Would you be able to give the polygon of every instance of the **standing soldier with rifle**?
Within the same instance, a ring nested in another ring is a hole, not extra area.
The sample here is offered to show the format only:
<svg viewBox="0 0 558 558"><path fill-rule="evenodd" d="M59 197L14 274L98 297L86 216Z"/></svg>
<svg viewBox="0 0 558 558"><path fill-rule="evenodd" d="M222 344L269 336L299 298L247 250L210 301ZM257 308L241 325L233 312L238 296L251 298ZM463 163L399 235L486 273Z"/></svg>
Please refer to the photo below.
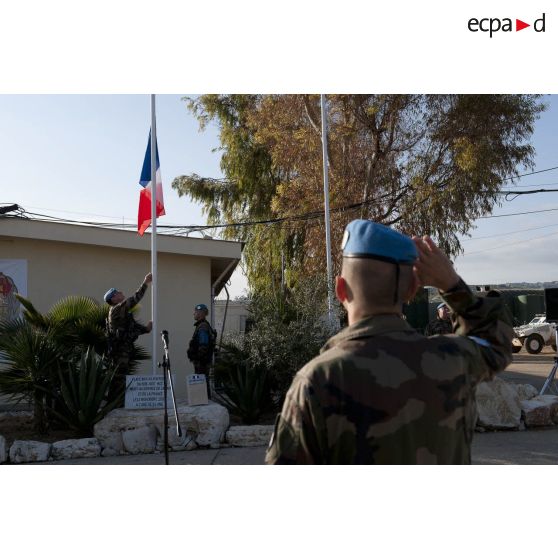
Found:
<svg viewBox="0 0 558 558"><path fill-rule="evenodd" d="M116 372L109 389L108 399L110 400L118 395L124 393L126 385L126 377L129 373L130 358L134 347L134 343L140 335L151 332L152 328L151 320L146 327L138 322L133 318L132 310L142 299L149 285L152 281L152 274L148 273L145 277L143 282L133 296L126 298L122 292L112 287L105 295L104 300L110 307L107 323L108 356L110 364L116 368Z"/></svg>

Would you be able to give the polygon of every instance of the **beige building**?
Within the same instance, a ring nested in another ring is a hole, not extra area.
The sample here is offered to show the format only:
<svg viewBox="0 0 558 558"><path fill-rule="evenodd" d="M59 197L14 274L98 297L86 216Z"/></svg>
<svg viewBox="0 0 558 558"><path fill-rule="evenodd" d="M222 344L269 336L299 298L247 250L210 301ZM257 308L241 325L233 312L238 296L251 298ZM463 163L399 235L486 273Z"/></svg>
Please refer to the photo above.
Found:
<svg viewBox="0 0 558 558"><path fill-rule="evenodd" d="M68 295L85 295L102 302L104 293L111 287L116 287L127 295L132 295L150 269L150 235L139 236L134 232L104 228L47 222L15 218L0 218L0 261L9 266L11 262L19 272L18 290L26 295L40 311L45 312L57 301ZM192 364L186 359L186 349L193 332L193 307L202 302L214 311L212 303L232 274L241 257L242 243L216 240L158 235L158 330L166 329L169 333L171 362L176 379L176 391L179 398L185 397L185 376L193 372ZM151 319L151 287L141 303L137 319L144 324ZM151 353L152 335L142 335L138 341ZM151 373L151 362L142 363L141 374ZM162 359L162 349L159 343L158 361Z"/></svg>
<svg viewBox="0 0 558 558"><path fill-rule="evenodd" d="M226 300L221 299L215 301L214 316L214 327L218 333L218 339L220 340L223 331L225 338L227 334L236 334L245 333L246 329L246 324L250 317L247 307L248 303L244 300L229 300L228 305Z"/></svg>

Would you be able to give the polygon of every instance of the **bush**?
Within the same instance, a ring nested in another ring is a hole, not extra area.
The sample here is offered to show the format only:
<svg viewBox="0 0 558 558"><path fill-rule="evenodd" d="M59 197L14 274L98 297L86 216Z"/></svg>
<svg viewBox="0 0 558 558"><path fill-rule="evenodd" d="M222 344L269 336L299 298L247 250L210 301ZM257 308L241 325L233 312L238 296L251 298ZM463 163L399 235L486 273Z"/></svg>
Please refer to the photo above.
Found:
<svg viewBox="0 0 558 558"><path fill-rule="evenodd" d="M65 298L56 303L46 314L40 313L29 300L17 295L24 308L24 319L0 322L0 393L8 396L15 402L28 401L33 403L35 430L40 433L48 431L50 422L65 412L56 407L61 404L61 379L58 369L65 370L72 366L80 367L84 352L96 353L100 359L106 353L107 347L105 324L109 309L108 305L101 305L91 298L75 296ZM141 347L135 345L131 360L131 371L142 360L149 358L149 354ZM80 404L71 411L76 414L74 423L79 424L82 419L77 416L84 411Z"/></svg>
<svg viewBox="0 0 558 558"><path fill-rule="evenodd" d="M216 367L215 375L217 381L221 380L229 365L232 370L243 362L246 369L265 371L271 401L277 406L281 403L297 371L317 355L327 340L339 328L329 323L327 315L327 305L323 280L315 278L307 278L294 289L290 289L283 294L277 293L271 296L261 295L253 296L248 306L253 320L250 330L245 334L228 336L224 345L228 356Z"/></svg>
<svg viewBox="0 0 558 558"><path fill-rule="evenodd" d="M234 345L224 345L216 362L215 371L217 382L221 387L220 391L214 392L214 399L225 406L231 414L240 418L244 424L255 424L261 415L276 408L276 402L272 398L267 370L255 367L250 363L246 353Z"/></svg>

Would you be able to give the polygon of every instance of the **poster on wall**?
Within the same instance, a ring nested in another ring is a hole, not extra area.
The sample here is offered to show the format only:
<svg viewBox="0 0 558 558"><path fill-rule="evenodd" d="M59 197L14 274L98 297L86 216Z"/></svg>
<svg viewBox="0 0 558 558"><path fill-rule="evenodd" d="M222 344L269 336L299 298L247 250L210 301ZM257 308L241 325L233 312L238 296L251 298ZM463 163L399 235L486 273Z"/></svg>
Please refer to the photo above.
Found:
<svg viewBox="0 0 558 558"><path fill-rule="evenodd" d="M21 316L22 308L15 295L19 294L27 298L27 260L11 259L0 259L0 320L10 320L15 319Z"/></svg>

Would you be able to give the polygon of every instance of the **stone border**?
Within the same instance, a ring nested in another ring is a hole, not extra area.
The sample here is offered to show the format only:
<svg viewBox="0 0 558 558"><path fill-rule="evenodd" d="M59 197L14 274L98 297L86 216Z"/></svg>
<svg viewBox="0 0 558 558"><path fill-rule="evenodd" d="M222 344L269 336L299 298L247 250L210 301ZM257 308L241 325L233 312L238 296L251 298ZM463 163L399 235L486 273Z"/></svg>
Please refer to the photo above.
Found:
<svg viewBox="0 0 558 558"><path fill-rule="evenodd" d="M15 440L8 449L4 436L0 435L0 463L26 463L120 455L159 453L163 452L163 419L161 410L136 410L116 409L95 426L95 438L61 440L52 444L29 440ZM539 396L536 389L528 384L515 384L496 378L490 382L480 383L477 392L477 405L479 409L477 425L477 431L508 429L517 430L558 425L558 396L549 395ZM273 431L274 425L231 426L227 408L211 401L208 405L195 406L179 405L178 412L183 431L180 437L176 433L173 416L169 416L169 443L171 451L189 451L200 448L247 447L267 446Z"/></svg>

